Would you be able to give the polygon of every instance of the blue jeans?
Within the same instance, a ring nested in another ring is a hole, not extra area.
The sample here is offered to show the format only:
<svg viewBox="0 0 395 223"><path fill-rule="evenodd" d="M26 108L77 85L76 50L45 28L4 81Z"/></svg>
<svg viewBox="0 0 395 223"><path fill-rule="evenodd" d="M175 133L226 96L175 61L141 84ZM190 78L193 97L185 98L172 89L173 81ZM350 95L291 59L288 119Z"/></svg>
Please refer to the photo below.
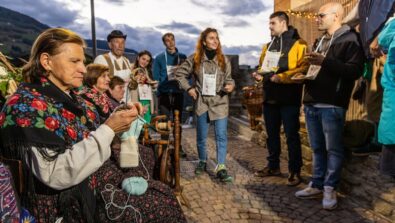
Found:
<svg viewBox="0 0 395 223"><path fill-rule="evenodd" d="M288 149L288 168L290 173L300 173L302 164L301 145L299 133L300 125L299 117L300 113L300 106L296 105L281 105L271 104L265 103L263 108L265 125L267 134L267 147L269 152L269 156L267 157L268 163L268 167L271 169L278 169L280 166L280 155L281 151L280 130L282 124L283 124L286 137L286 141Z"/></svg>
<svg viewBox="0 0 395 223"><path fill-rule="evenodd" d="M310 144L313 151L313 174L312 179L313 187L321 189L325 186L330 186L336 188L340 180L342 165L344 157L344 149L342 140L346 109L337 107L335 108L321 108L305 105L304 110L306 119L306 123Z"/></svg>
<svg viewBox="0 0 395 223"><path fill-rule="evenodd" d="M227 117L222 119L212 121L214 125L215 129L215 137L217 153L217 164L225 164L227 151ZM206 144L209 127L210 122L208 112L206 112L201 115L197 117L197 144L199 160L204 161L208 160L207 159Z"/></svg>

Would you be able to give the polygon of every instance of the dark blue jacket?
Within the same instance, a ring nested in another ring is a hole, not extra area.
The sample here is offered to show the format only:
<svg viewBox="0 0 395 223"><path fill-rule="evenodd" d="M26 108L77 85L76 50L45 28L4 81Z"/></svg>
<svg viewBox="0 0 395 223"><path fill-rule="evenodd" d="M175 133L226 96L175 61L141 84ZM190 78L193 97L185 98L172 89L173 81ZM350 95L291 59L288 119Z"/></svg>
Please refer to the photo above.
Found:
<svg viewBox="0 0 395 223"><path fill-rule="evenodd" d="M360 0L358 8L359 20L360 30L360 34L363 48L366 56L370 55L369 54L369 45L373 40L380 32L388 18L392 16L394 12L395 0Z"/></svg>
<svg viewBox="0 0 395 223"><path fill-rule="evenodd" d="M184 61L186 60L186 55L179 53L177 49L175 54L170 54L166 51L156 56L154 63L153 70L153 78L159 82L158 90L157 93L159 97L161 94L172 93L182 93L183 91L179 86L178 82L175 80L168 81L167 74L167 69L166 65L171 65L176 66L174 65L179 65ZM166 64L165 53L167 54L167 64Z"/></svg>

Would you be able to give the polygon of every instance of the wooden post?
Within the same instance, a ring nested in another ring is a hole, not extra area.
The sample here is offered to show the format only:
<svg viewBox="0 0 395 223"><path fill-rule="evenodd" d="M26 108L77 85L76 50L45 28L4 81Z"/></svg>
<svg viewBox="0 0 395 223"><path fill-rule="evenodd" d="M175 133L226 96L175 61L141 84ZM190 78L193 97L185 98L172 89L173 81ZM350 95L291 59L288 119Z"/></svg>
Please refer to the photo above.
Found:
<svg viewBox="0 0 395 223"><path fill-rule="evenodd" d="M175 158L175 188L176 191L180 191L180 159L179 155L180 149L180 139L181 141L180 132L180 121L179 117L180 113L178 110L175 110L174 115L175 113L174 122L174 129L175 127L174 135L175 133L174 138Z"/></svg>
<svg viewBox="0 0 395 223"><path fill-rule="evenodd" d="M175 150L174 159L175 165L174 163L175 173L175 189L174 187L175 194L179 200L180 203L186 205L190 209L190 205L188 200L182 193L183 189L180 184L180 159L179 155L181 142L181 132L180 117L180 113L177 109L174 112L174 148Z"/></svg>

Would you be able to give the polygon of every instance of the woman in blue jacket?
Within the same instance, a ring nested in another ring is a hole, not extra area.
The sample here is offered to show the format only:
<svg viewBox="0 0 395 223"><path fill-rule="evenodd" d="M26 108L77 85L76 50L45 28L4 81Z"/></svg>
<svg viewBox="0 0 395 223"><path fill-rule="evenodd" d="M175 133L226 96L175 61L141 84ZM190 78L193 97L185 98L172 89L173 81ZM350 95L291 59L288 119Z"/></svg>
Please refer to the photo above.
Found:
<svg viewBox="0 0 395 223"><path fill-rule="evenodd" d="M380 164L380 171L384 174L389 175L395 177L395 119L393 118L395 114L395 42L394 38L395 32L395 19L393 18L389 20L379 36L379 44L383 50L387 55L386 63L384 66L384 71L381 82L384 92L383 98L382 111L379 124L379 128L378 132L379 142L383 144L383 148L382 153Z"/></svg>

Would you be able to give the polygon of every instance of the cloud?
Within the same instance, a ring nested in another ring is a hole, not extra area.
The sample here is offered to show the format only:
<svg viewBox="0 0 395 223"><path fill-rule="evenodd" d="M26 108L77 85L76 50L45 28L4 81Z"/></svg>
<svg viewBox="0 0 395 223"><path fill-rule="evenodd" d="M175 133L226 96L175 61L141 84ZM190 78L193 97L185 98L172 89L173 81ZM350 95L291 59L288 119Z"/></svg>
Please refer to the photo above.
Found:
<svg viewBox="0 0 395 223"><path fill-rule="evenodd" d="M200 25L196 25L187 23L173 21L169 24L161 24L155 27L134 27L124 24L114 24L103 18L96 17L96 38L105 40L109 32L114 29L119 29L128 35L126 45L129 48L139 51L146 49L150 51L154 55L164 51L164 47L162 42L161 37L165 31L171 31L175 34L177 46L179 51L188 55L193 53L197 40L197 36L200 32ZM73 4L73 8L63 0L35 0L33 4L31 0L1 0L1 5L11 9L33 17L37 20L52 27L63 27L71 29L88 39L91 37L91 28L89 16L81 13L84 7L90 7L86 0L76 0ZM244 27L253 23L246 17L236 17L239 16L256 15L268 8L268 3L263 4L263 0L241 0L237 1L225 0L190 0L194 5L209 10L214 14L218 14L218 18L225 22L225 27ZM236 46L228 47L224 46L224 52L227 54L240 54L240 64L257 65L261 48L252 46ZM101 0L107 4L126 5L130 1L136 2L141 0Z"/></svg>
<svg viewBox="0 0 395 223"><path fill-rule="evenodd" d="M191 0L192 3L200 7L201 7L212 10L220 11L222 14L232 16L238 16L258 14L268 9L270 9L270 6L267 6L263 4L263 0L240 0L236 1L232 0L218 0L214 2L215 1L207 0Z"/></svg>
<svg viewBox="0 0 395 223"><path fill-rule="evenodd" d="M134 28L124 24L118 24L113 26L107 21L102 19L99 23L97 20L97 24L102 24L101 28L97 29L97 39L105 40L109 32L114 29L118 29L127 34L126 47L138 51L147 50L151 52L154 57L156 55L166 50L162 42L161 38L164 33L158 31L149 27L138 27ZM258 63L261 51L261 47L252 45L244 46L233 46L229 47L223 44L223 52L226 54L234 54L239 55L239 65L245 65L256 66ZM188 56L194 52L198 37L192 37L189 35L175 33L176 43L179 52L186 54ZM90 28L84 32L89 34L84 37L90 38ZM79 33L85 33L80 31L79 31Z"/></svg>
<svg viewBox="0 0 395 223"><path fill-rule="evenodd" d="M223 9L223 13L227 15L233 16L240 15L247 15L258 14L264 11L269 8L264 5L262 0L241 0L235 1L231 0L227 0L227 6Z"/></svg>
<svg viewBox="0 0 395 223"><path fill-rule="evenodd" d="M104 19L96 17L95 19L96 23L95 25L96 35L96 39L101 39L106 40L107 36L114 28L114 26ZM90 20L86 23L76 22L67 27L65 27L74 31L85 38L90 39L91 39L91 28Z"/></svg>
<svg viewBox="0 0 395 223"><path fill-rule="evenodd" d="M235 54L239 55L239 64L241 65L245 65L256 66L258 63L261 51L261 48L258 46L249 45L247 46L233 46L229 47L227 46L223 46L223 50L225 54Z"/></svg>
<svg viewBox="0 0 395 223"><path fill-rule="evenodd" d="M181 23L173 21L171 24L169 24L157 26L157 28L162 29L174 30L181 31L188 34L192 34L196 35L200 33L200 30L195 26L191 24L185 23Z"/></svg>
<svg viewBox="0 0 395 223"><path fill-rule="evenodd" d="M137 2L140 0L102 0L100 1L106 2L112 4L121 5L121 6L128 2L132 1L133 2Z"/></svg>
<svg viewBox="0 0 395 223"><path fill-rule="evenodd" d="M108 34L115 28L106 20L101 18L95 18L96 24L96 35L99 37L101 37L106 39Z"/></svg>
<svg viewBox="0 0 395 223"><path fill-rule="evenodd" d="M177 47L179 50L181 52L187 55L187 56L193 53L195 49L196 44L198 37L194 38L189 37L191 36L183 35L176 35L176 41Z"/></svg>
<svg viewBox="0 0 395 223"><path fill-rule="evenodd" d="M165 33L162 33L150 27L131 27L125 24L118 24L113 27L118 29L128 35L126 43L126 47L139 51L144 50L148 50L154 55L164 51L165 48L162 42L161 36ZM175 34L176 40L176 44L179 51L188 55L188 54L192 53L195 45L195 40L187 35L179 34Z"/></svg>
<svg viewBox="0 0 395 223"><path fill-rule="evenodd" d="M33 17L40 22L48 25L54 27L63 26L61 27L66 27L74 23L75 20L79 18L79 11L70 9L66 7L66 4L57 1L37 0L33 2L29 0L2 0L2 6L10 9Z"/></svg>
<svg viewBox="0 0 395 223"><path fill-rule="evenodd" d="M245 27L250 25L250 23L242 19L235 18L231 18L229 19L224 21L224 27Z"/></svg>

